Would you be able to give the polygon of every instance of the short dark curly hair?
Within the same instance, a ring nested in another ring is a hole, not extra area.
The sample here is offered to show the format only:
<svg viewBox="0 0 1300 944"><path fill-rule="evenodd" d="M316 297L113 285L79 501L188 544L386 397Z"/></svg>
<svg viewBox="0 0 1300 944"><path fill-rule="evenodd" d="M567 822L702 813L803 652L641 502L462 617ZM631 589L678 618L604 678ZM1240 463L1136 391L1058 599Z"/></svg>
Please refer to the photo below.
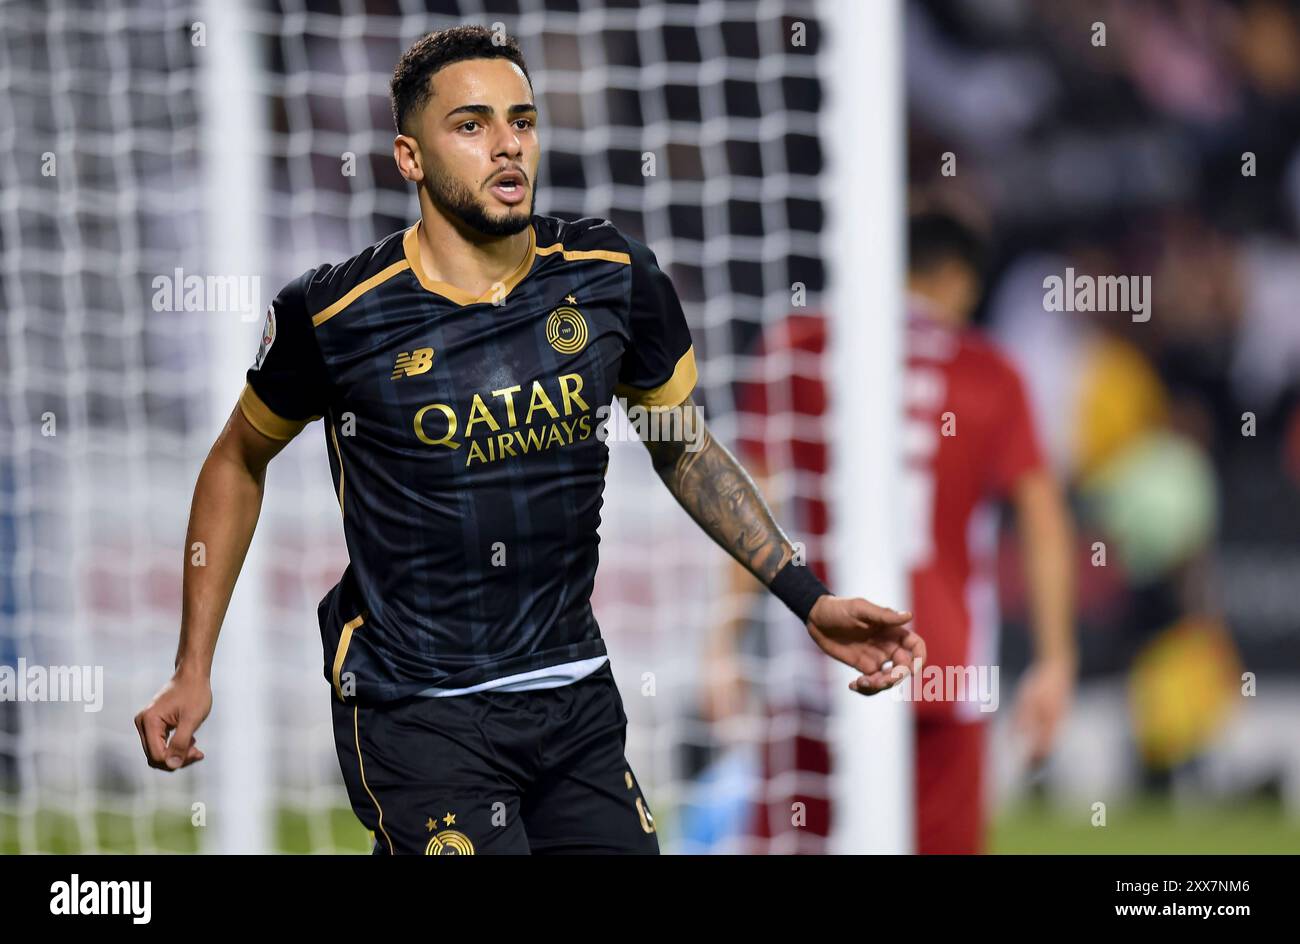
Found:
<svg viewBox="0 0 1300 944"><path fill-rule="evenodd" d="M426 104L432 95L429 79L443 67L462 60L500 58L513 62L522 70L531 87L531 79L517 40L507 35L502 43L493 31L484 26L464 25L426 34L407 49L398 61L390 84L393 118L398 133L407 133L407 121Z"/></svg>
<svg viewBox="0 0 1300 944"><path fill-rule="evenodd" d="M978 275L982 273L986 263L988 250L980 234L955 215L936 210L915 214L909 221L909 273L925 273L946 262L956 261L965 265Z"/></svg>

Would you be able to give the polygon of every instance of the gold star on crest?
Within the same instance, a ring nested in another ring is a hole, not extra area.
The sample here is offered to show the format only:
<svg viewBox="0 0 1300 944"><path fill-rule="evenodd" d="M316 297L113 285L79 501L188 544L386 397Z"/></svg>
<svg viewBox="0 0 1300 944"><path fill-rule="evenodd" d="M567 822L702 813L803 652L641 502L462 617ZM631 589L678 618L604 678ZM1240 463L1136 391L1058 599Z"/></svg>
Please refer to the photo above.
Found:
<svg viewBox="0 0 1300 944"><path fill-rule="evenodd" d="M454 825L456 821L455 814L449 812L444 818L444 822L446 826Z"/></svg>
<svg viewBox="0 0 1300 944"><path fill-rule="evenodd" d="M577 304L576 298L572 294L565 296L565 300L569 303L573 305Z"/></svg>
<svg viewBox="0 0 1300 944"><path fill-rule="evenodd" d="M426 827L428 831L433 831L437 825L437 821L430 817L426 823Z"/></svg>

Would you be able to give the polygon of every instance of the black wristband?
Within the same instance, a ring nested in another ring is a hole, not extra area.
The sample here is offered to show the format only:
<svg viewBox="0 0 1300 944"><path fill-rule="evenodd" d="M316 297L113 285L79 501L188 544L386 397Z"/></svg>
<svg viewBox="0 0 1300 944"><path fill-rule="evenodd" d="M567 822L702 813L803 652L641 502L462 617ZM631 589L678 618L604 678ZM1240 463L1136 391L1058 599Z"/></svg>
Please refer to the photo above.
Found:
<svg viewBox="0 0 1300 944"><path fill-rule="evenodd" d="M789 608L802 622L807 623L811 611L818 598L824 594L830 594L830 590L813 574L810 568L795 563L793 559L786 563L776 575L768 586L769 590Z"/></svg>

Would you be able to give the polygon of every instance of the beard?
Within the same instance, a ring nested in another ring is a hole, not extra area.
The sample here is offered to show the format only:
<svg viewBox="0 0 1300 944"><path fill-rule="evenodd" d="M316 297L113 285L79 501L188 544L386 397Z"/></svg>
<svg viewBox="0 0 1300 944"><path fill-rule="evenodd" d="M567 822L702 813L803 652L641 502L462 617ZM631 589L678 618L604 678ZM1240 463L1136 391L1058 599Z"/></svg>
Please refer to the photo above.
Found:
<svg viewBox="0 0 1300 944"><path fill-rule="evenodd" d="M490 214L471 189L462 182L443 173L432 173L425 176L424 186L433 205L457 219L470 229L485 236L494 237L511 236L523 231L529 226L535 205L535 191L530 191L527 213L521 214L508 210L499 215Z"/></svg>

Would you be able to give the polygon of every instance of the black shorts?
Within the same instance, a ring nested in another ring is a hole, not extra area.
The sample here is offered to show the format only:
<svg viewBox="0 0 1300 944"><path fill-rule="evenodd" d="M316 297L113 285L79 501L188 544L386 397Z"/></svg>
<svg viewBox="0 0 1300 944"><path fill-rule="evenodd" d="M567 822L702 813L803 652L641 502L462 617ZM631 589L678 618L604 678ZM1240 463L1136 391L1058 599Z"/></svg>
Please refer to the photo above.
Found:
<svg viewBox="0 0 1300 944"><path fill-rule="evenodd" d="M659 853L654 820L624 754L627 717L608 663L578 682L554 688L519 692L486 692L435 698L413 698L386 705L360 706L344 704L331 694L336 748L353 811L375 838L375 854L468 854Z"/></svg>

